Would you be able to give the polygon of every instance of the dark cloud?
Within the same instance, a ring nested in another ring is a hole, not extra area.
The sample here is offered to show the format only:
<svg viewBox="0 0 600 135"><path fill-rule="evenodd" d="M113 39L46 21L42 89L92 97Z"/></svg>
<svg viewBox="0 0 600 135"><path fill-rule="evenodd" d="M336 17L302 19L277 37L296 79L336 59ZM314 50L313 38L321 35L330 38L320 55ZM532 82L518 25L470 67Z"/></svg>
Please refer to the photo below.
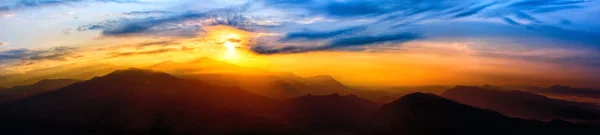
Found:
<svg viewBox="0 0 600 135"><path fill-rule="evenodd" d="M139 3L139 1L135 0L6 0L8 1L3 1L2 6L0 6L0 14L9 12L14 10L18 10L30 8L37 8L49 6L67 5L77 3L96 2L100 2L121 3Z"/></svg>
<svg viewBox="0 0 600 135"><path fill-rule="evenodd" d="M41 50L19 49L14 49L0 52L0 61L26 60L65 60L70 57L71 57L76 48L66 47L56 47L49 49L45 50Z"/></svg>
<svg viewBox="0 0 600 135"><path fill-rule="evenodd" d="M391 42L400 43L414 40L422 38L420 35L412 33L396 33L392 34L387 34L375 36L366 36L356 35L354 36L335 39L329 42L328 44L320 46L287 46L279 48L270 47L259 45L252 47L252 51L261 54L268 54L291 53L298 53L315 51L334 50L339 50L346 49L352 47L359 47L373 45L387 42Z"/></svg>
<svg viewBox="0 0 600 135"><path fill-rule="evenodd" d="M544 7L532 10L533 13L543 13L554 12L562 10L572 9L583 8L582 6L573 5L569 5L567 6L558 6L548 7Z"/></svg>
<svg viewBox="0 0 600 135"><path fill-rule="evenodd" d="M352 27L338 30L328 31L313 31L295 32L291 32L287 34L281 39L279 40L284 42L286 42L284 41L298 40L318 40L327 39L346 34L363 31L368 27L365 26L359 26L355 27Z"/></svg>
<svg viewBox="0 0 600 135"><path fill-rule="evenodd" d="M516 25L521 25L521 24L517 22L510 18L504 17L503 16L502 20L507 23L509 24Z"/></svg>
<svg viewBox="0 0 600 135"><path fill-rule="evenodd" d="M482 10L486 8L496 4L497 3L491 3L489 4L482 5L480 6L476 6L472 8L461 12L456 14L456 15L453 16L455 17L465 17L474 15L478 13Z"/></svg>
<svg viewBox="0 0 600 135"><path fill-rule="evenodd" d="M587 2L584 0L510 0L493 2L478 0L346 0L342 1L338 0L265 0L266 5L282 10L298 10L305 11L307 16L326 16L341 19L351 19L369 17L382 17L381 21L391 21L401 23L405 23L411 19L408 18L421 18L421 21L431 19L452 19L468 17L491 18L500 18L510 16L515 16L531 20L537 20L531 14L552 12L574 8L579 8L582 3Z"/></svg>

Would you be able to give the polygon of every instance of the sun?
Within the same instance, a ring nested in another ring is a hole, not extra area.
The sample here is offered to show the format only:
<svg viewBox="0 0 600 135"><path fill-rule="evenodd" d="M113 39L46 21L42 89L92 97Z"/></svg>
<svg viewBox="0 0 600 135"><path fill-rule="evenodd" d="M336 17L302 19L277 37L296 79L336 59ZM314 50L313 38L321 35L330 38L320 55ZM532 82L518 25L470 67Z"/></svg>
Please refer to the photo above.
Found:
<svg viewBox="0 0 600 135"><path fill-rule="evenodd" d="M218 59L232 63L240 64L251 58L248 57L252 57L250 53L248 53L249 46L252 42L251 38L253 38L251 33L246 31L235 28L234 27L218 25L218 26L205 27L206 33L202 38L209 43L214 50L218 50L215 55L217 55Z"/></svg>
<svg viewBox="0 0 600 135"><path fill-rule="evenodd" d="M239 36L234 34L229 34L223 37L223 46L226 48L224 56L224 59L230 61L235 61L239 59L239 56L236 50L236 48L240 46L240 41L241 41Z"/></svg>

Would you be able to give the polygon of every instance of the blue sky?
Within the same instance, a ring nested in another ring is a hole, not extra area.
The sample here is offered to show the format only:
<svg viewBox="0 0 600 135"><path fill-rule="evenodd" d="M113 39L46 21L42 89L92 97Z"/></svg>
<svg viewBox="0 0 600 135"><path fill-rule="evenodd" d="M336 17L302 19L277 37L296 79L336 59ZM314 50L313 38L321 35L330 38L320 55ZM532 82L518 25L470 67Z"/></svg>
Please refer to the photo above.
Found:
<svg viewBox="0 0 600 135"><path fill-rule="evenodd" d="M192 39L206 32L205 27L220 25L230 26L259 35L267 35L252 39L254 43L247 45L248 50L258 55L299 54L313 52L365 52L374 53L405 49L405 43L428 42L461 43L470 50L477 52L474 56L510 59L583 67L591 69L600 69L600 18L596 17L600 12L600 1L592 0L0 0L0 59L6 67L16 65L7 63L22 63L24 59L31 61L44 58L38 56L48 56L61 57L70 47L74 49L120 43L125 38L147 43L149 39L171 40Z"/></svg>

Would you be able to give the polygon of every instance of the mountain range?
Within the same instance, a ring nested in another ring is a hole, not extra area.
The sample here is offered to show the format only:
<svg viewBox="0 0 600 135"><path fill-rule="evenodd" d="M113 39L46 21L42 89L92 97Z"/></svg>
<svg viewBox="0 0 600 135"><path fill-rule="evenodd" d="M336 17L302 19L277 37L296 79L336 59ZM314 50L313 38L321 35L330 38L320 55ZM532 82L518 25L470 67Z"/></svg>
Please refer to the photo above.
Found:
<svg viewBox="0 0 600 135"><path fill-rule="evenodd" d="M0 105L0 131L10 134L190 134L358 134L490 134L590 134L599 133L597 124L578 124L556 119L549 122L512 118L491 110L480 109L432 94L414 93L403 96L389 103L381 104L353 95L343 95L339 94L319 95L308 94L286 99L277 99L264 96L236 87L217 85L197 79L180 78L163 72L132 68L125 70L118 70L104 76L76 83L51 91L34 95ZM329 77L316 77L320 79Z"/></svg>

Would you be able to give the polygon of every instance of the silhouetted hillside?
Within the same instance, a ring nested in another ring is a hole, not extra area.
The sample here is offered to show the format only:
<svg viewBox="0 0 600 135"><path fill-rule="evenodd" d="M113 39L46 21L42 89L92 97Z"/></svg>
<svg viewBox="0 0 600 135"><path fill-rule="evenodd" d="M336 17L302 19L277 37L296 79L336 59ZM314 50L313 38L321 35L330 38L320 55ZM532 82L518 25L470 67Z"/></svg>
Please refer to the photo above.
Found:
<svg viewBox="0 0 600 135"><path fill-rule="evenodd" d="M223 73L219 74L206 74L186 75L181 77L192 79L196 79L211 83L211 84L223 86L236 86L254 93L273 98L284 99L291 98L308 94L321 95L327 95L336 93L345 94L352 93L353 91L336 80L330 77L324 78L304 78L291 73L279 72L267 72L258 74L257 73L241 74L227 74Z"/></svg>
<svg viewBox="0 0 600 135"><path fill-rule="evenodd" d="M327 75L318 75L320 76L315 76L306 78L307 81L314 84L319 85L328 89L336 89L343 90L350 89L335 79L331 76Z"/></svg>
<svg viewBox="0 0 600 135"><path fill-rule="evenodd" d="M8 74L0 75L0 87L10 87L22 85L28 85L47 79L56 79L60 78L82 80L87 80L92 78L96 76L102 76L117 70L127 68L119 66L110 64L95 64L93 65L66 65L49 68L36 70L28 71L24 73L16 74Z"/></svg>
<svg viewBox="0 0 600 135"><path fill-rule="evenodd" d="M596 98L600 99L600 90L587 89L581 88L572 88L568 86L555 85L548 88L543 88L531 87L524 89L531 92L538 93L546 95L556 96L571 97L579 97L592 98Z"/></svg>
<svg viewBox="0 0 600 135"><path fill-rule="evenodd" d="M547 98L547 97L528 92L514 91L506 91L492 90L478 87L458 86L448 90L442 94L443 97L474 106L494 110L500 112L509 116L525 118L531 118L543 120L561 119L565 119L583 121L595 121L600 120L600 106L597 106L589 104L572 102Z"/></svg>
<svg viewBox="0 0 600 135"><path fill-rule="evenodd" d="M0 104L3 103L31 96L38 94L47 92L51 91L79 82L79 80L67 79L46 79L30 85L19 86L15 86L11 88L8 88L0 89Z"/></svg>
<svg viewBox="0 0 600 135"><path fill-rule="evenodd" d="M377 109L378 105L367 100L359 98L355 96L341 96L338 94L334 94L330 95L317 96L313 95L306 95L284 101L286 102L287 113L284 115L290 120L290 124L301 130L324 133L324 132L344 134L356 132L358 130L364 130L367 125L368 114Z"/></svg>
<svg viewBox="0 0 600 135"><path fill-rule="evenodd" d="M580 125L558 120L547 123L536 121L507 118L499 113L467 106L435 95L418 93L407 95L391 103L382 106L355 95L340 96L339 94L323 95L307 95L285 100L270 99L239 88L213 85L199 80L177 78L166 73L138 69L117 70L108 75L77 83L49 92L40 94L5 104L0 105L0 130L4 134L46 134L125 135L169 134L182 135L209 134L213 135L230 134L348 134L457 134L461 133L472 134L550 134L557 133L566 134L597 133L597 127Z"/></svg>
<svg viewBox="0 0 600 135"><path fill-rule="evenodd" d="M172 131L178 133L190 132L199 133L219 133L233 131L243 132L258 129L264 129L270 131L282 129L277 123L267 119L278 115L275 115L278 102L237 88L213 86L200 81L179 79L165 73L148 71L137 69L130 69L116 71L103 77L99 77L50 92L38 95L1 106L1 115L4 119L15 120L30 120L43 121L60 124L76 123L82 125L97 125L95 127L101 127L106 124L112 127L121 127L127 130L149 129L153 125L151 120L158 117L166 123L173 124Z"/></svg>
<svg viewBox="0 0 600 135"><path fill-rule="evenodd" d="M418 135L451 134L489 134L496 135L519 134L525 135L530 134L559 134L563 133L576 134L587 133L585 134L596 133L595 127L575 126L566 127L562 125L557 125L551 123L545 124L542 122L509 118L499 113L488 110L479 109L431 94L415 93L405 96L393 102L383 106L372 115L375 121L373 134L413 134ZM555 125L552 129L547 125ZM555 132L559 130L564 132Z"/></svg>

